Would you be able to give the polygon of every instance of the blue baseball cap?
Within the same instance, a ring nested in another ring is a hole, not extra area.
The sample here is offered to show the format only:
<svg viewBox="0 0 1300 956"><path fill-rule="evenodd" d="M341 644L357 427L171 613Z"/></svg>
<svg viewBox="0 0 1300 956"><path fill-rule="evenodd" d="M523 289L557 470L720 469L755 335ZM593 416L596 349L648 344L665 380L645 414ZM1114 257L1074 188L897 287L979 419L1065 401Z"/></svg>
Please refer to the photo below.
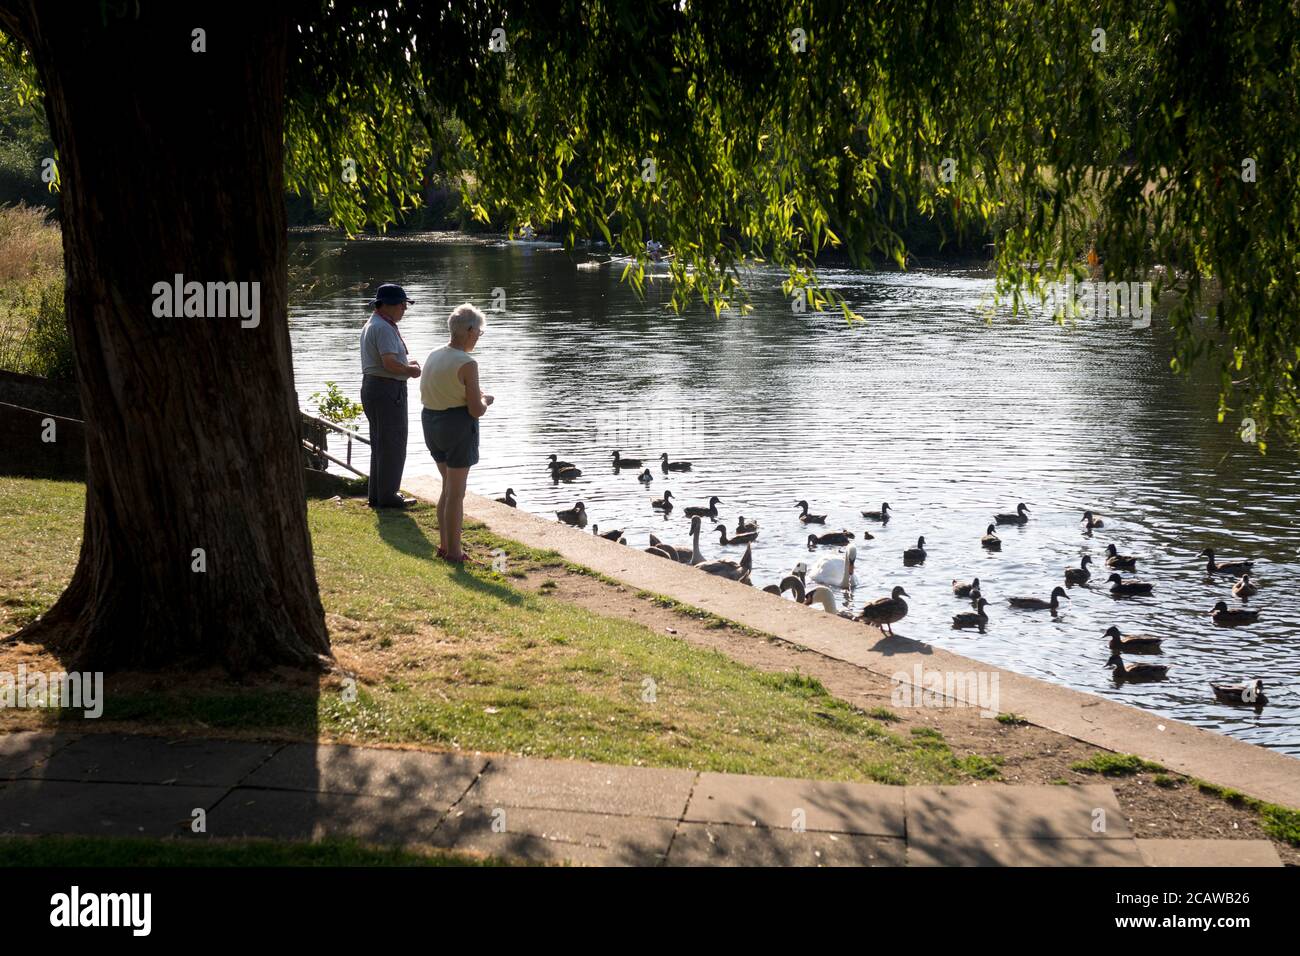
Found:
<svg viewBox="0 0 1300 956"><path fill-rule="evenodd" d="M414 304L414 300L409 299L400 285L390 283L380 284L376 292L375 297L370 304L372 308L382 304L391 305L405 303Z"/></svg>

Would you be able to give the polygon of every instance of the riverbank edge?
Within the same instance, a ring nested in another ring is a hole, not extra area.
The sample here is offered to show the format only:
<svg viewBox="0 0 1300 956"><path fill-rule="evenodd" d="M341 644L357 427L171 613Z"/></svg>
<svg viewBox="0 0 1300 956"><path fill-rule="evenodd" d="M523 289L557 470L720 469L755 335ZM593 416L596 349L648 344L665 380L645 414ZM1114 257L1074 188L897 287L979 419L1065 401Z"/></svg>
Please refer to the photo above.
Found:
<svg viewBox="0 0 1300 956"><path fill-rule="evenodd" d="M471 493L465 496L465 517L484 523L491 532L535 548L556 550L562 557L634 588L659 594L836 660L849 663L924 693L929 674L997 674L1000 712L1016 714L1034 725L1114 752L1135 754L1174 771L1287 807L1300 808L1300 760L1092 694L1066 688L952 653L906 637L886 638L881 631L799 605L758 589L721 579L496 502ZM438 476L422 476L405 480L403 489L435 504L442 488ZM948 695L970 706L980 706L959 680Z"/></svg>

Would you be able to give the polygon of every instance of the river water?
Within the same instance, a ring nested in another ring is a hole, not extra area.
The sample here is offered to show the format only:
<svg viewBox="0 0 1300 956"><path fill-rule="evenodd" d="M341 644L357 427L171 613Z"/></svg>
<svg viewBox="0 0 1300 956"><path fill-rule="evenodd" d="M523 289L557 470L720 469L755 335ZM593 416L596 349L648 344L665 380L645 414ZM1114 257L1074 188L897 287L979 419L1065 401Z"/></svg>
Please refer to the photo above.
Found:
<svg viewBox="0 0 1300 956"><path fill-rule="evenodd" d="M470 490L493 498L514 487L521 509L549 517L580 499L601 529L623 529L630 546L646 547L648 534L688 547L690 526L680 507L667 519L649 506L667 487L683 507L720 496L719 522L734 530L738 514L760 522L751 580L760 587L839 549L810 551L794 502L805 498L831 529L856 532L857 586L836 598L854 609L902 584L912 599L897 632L968 656L1300 756L1300 459L1277 446L1264 458L1229 425L1217 425L1215 381L1207 374L1179 378L1169 371L1170 336L1158 308L1150 328L1134 330L1127 318L1085 318L1065 328L1045 316L985 319L993 279L985 272L955 268L882 273L830 268L821 273L867 320L851 326L838 314L795 314L779 288L781 275L760 269L747 276L756 309L749 316L669 311L667 281L651 282L640 300L615 269L579 269L563 250L427 236L365 240L305 239L295 257L316 284L295 294L290 326L300 403L331 380L357 400L361 384L357 345L367 294L382 281L398 281L416 301L400 328L417 360L446 341L445 315L462 300L493 310L477 351L482 382L497 401L482 421L481 463L470 472ZM1218 599L1237 607L1227 576L1210 582L1198 553L1208 546L1223 560L1254 559L1261 621L1243 628L1215 628L1207 614ZM1116 684L1103 631L1110 626L1164 638L1161 657L1130 656L1170 666L1165 682ZM1139 558L1138 577L1156 583L1153 596L1116 600L1105 590L1104 549L1110 543ZM1073 588L1059 616L1010 609L1008 596L1046 597L1084 554L1099 565L1089 586ZM951 580L979 576L990 603L987 633L952 631L951 616L970 607L951 594ZM1270 701L1261 711L1215 703L1208 681L1262 678ZM1032 512L1027 525L1001 528L1002 553L984 552L979 541L994 512L1012 511L1022 501ZM412 385L407 475L436 471L421 438L418 389ZM637 481L638 469L612 471L611 451L653 460L649 488ZM555 484L544 465L553 452L585 472L575 482ZM700 539L705 556L739 559L743 548L723 548L714 531ZM656 462L661 452L695 463L690 473L665 476ZM904 568L902 551L924 535L929 556L922 566ZM884 528L860 516L887 501L894 517ZM1086 536L1079 523L1085 508L1103 517L1106 527Z"/></svg>

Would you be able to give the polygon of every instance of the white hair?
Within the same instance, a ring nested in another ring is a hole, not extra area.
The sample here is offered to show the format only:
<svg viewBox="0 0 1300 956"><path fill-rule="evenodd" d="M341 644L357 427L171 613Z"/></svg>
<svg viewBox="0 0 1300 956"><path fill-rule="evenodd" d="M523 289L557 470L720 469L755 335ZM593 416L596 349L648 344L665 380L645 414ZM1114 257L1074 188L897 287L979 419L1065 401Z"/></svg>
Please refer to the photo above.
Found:
<svg viewBox="0 0 1300 956"><path fill-rule="evenodd" d="M486 318L483 312L471 303L465 303L456 307L450 314L447 323L450 333L454 337L466 334L472 329L476 328L481 331L486 326Z"/></svg>

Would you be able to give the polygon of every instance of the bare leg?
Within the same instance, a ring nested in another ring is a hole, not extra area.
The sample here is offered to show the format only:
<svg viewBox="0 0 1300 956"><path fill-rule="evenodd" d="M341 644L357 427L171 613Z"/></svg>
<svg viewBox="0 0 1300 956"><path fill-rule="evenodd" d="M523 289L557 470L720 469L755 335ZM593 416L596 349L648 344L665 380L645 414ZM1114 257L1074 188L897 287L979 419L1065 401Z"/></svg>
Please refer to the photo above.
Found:
<svg viewBox="0 0 1300 956"><path fill-rule="evenodd" d="M448 469L444 463L436 462L437 467L442 480L441 489L437 505L437 515L440 537L440 548L444 554L448 553L449 533L446 508L448 496L447 477Z"/></svg>
<svg viewBox="0 0 1300 956"><path fill-rule="evenodd" d="M446 550L448 557L454 560L463 556L461 540L463 525L463 506L469 468L447 468L444 489L447 500L446 508L447 516L447 539Z"/></svg>

